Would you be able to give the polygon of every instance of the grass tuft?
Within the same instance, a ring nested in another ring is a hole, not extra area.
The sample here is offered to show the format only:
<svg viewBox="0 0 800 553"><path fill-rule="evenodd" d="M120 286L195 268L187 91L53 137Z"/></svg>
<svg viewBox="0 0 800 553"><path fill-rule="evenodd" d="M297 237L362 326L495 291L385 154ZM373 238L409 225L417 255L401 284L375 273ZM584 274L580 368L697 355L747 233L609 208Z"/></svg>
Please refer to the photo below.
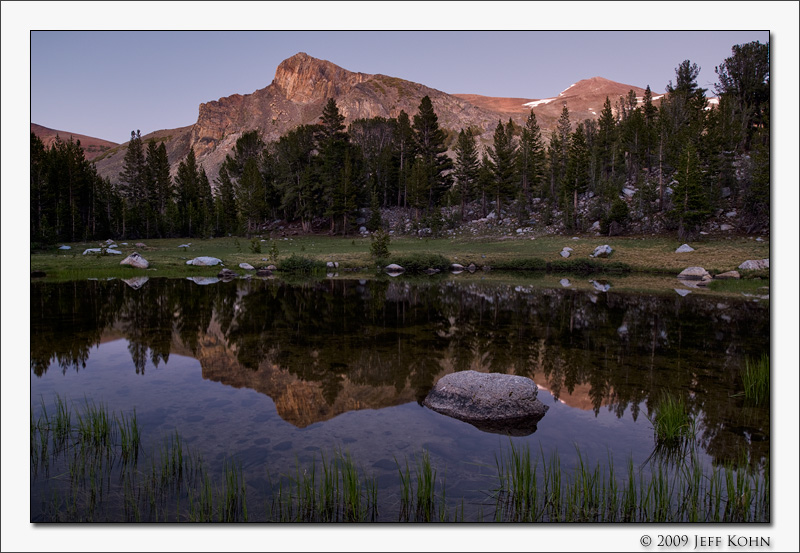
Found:
<svg viewBox="0 0 800 553"><path fill-rule="evenodd" d="M741 374L741 378L744 388L744 393L745 399L750 401L757 405L765 404L769 401L770 389L770 369L769 356L764 354L758 359L754 360L750 358L746 358L745 363L745 367Z"/></svg>
<svg viewBox="0 0 800 553"><path fill-rule="evenodd" d="M673 446L678 445L685 440L695 436L695 424L682 398L668 394L663 394L653 416L650 420L653 425L657 444L662 444L666 446Z"/></svg>

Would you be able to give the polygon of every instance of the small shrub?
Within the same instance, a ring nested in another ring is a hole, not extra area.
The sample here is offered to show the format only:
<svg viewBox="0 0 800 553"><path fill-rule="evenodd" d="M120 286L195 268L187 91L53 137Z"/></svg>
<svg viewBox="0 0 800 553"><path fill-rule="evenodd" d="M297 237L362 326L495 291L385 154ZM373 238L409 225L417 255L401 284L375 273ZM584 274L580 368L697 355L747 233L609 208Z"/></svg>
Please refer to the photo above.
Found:
<svg viewBox="0 0 800 553"><path fill-rule="evenodd" d="M283 272L292 273L303 273L307 274L313 272L315 268L319 268L323 267L322 263L305 257L292 254L291 256L284 260L278 265L278 269Z"/></svg>
<svg viewBox="0 0 800 553"><path fill-rule="evenodd" d="M552 261L547 264L547 271L556 272L593 273L624 272L631 272L631 266L621 262L603 262L593 259L579 259L569 260L565 259Z"/></svg>
<svg viewBox="0 0 800 553"><path fill-rule="evenodd" d="M547 269L547 263L543 259L537 258L521 258L495 262L492 268L499 270L525 270L532 271L534 270L543 271Z"/></svg>
<svg viewBox="0 0 800 553"><path fill-rule="evenodd" d="M255 254L259 254L262 252L260 240L256 237L251 240L250 245L250 251Z"/></svg>
<svg viewBox="0 0 800 553"><path fill-rule="evenodd" d="M279 257L279 250L276 241L270 239L270 250L268 256L272 264L277 264Z"/></svg>
<svg viewBox="0 0 800 553"><path fill-rule="evenodd" d="M392 237L382 229L379 229L371 235L370 255L376 259L386 259L389 255L389 244Z"/></svg>
<svg viewBox="0 0 800 553"><path fill-rule="evenodd" d="M629 209L626 203L618 197L612 203L609 212L607 216L601 219L600 232L605 235L609 234L611 223L616 222L620 227L624 228L630 218Z"/></svg>
<svg viewBox="0 0 800 553"><path fill-rule="evenodd" d="M412 274L424 272L428 268L438 269L443 272L448 269L451 262L440 254L418 253L413 253L405 255L391 258L391 262L399 265L404 268L406 273Z"/></svg>

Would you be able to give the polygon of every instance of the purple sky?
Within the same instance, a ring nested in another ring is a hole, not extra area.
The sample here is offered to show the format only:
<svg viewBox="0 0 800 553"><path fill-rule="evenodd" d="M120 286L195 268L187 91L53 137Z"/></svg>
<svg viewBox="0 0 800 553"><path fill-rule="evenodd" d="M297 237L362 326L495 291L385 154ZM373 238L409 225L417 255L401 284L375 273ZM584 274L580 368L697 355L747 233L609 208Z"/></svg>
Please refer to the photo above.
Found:
<svg viewBox="0 0 800 553"><path fill-rule="evenodd" d="M498 32L428 31L355 31L301 32L293 31L219 32L215 31L97 32L38 31L31 33L31 121L48 127L120 142L128 140L132 129L140 129L143 133L195 123L199 104L236 93L247 94L271 84L278 63L300 51L353 71L384 74L418 82L449 93L472 93L490 96L540 98L554 96L577 80L597 76L662 92L669 81L675 81L674 69L687 58L702 68L697 82L712 93L716 77L714 68L731 54L731 46L757 40L765 44L769 39L769 31L502 31Z"/></svg>
<svg viewBox="0 0 800 553"><path fill-rule="evenodd" d="M771 341L775 366L790 369L772 372L780 379L773 402L782 411L773 424L773 455L778 459L797 459L797 425L798 349L798 164L798 2L250 2L1 2L2 88L2 182L2 323L2 392L3 550L65 550L108 551L134 549L222 550L234 544L241 550L288 549L373 551L393 547L428 550L440 546L471 552L497 549L500 532L457 528L293 528L269 533L216 528L201 532L137 527L48 529L45 533L28 522L25 479L13 478L30 470L23 454L30 438L19 413L26 413L29 352L9 345L29 343L28 280L17 270L28 254L28 126L30 122L119 142L129 139L131 128L145 132L195 123L198 104L235 93L246 94L269 85L279 62L300 51L328 60L348 70L384 74L416 81L446 92L532 98L553 96L579 79L598 76L659 91L674 77L674 68L686 58L701 66L700 85L709 89L715 80L714 67L722 62L734 44L770 38L772 58L772 246L775 251L770 284L775 322ZM512 550L535 548L604 551L637 551L642 534L656 535L667 527L624 525L612 528L583 525L579 529L509 532L502 528L503 547ZM765 528L746 528L747 535L769 536L780 550L798 550L796 493L773 495L774 522ZM245 26L272 29L438 29L434 32L360 32L106 33L31 33L35 30L76 29L240 29ZM781 490L797 488L797 475L791 463L774 463L773 479ZM617 29L613 32L534 32L467 33L440 29L547 29ZM666 31L628 32L619 29L662 29ZM714 30L760 28L760 32ZM718 528L709 534L724 536L728 532ZM703 31L673 32L693 28Z"/></svg>

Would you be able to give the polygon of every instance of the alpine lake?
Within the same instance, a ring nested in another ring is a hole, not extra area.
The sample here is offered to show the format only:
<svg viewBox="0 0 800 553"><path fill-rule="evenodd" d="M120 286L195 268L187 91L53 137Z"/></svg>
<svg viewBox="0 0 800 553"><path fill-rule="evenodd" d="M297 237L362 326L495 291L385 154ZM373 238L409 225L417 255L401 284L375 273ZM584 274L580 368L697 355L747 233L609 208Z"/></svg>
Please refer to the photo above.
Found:
<svg viewBox="0 0 800 553"><path fill-rule="evenodd" d="M771 350L769 294L716 294L662 276L660 289L640 292L624 284L636 277L482 273L401 276L321 275L315 278L111 278L59 282L31 280L30 406L31 424L30 521L71 521L375 521L746 521L769 522L770 406L746 396L742 373ZM550 408L542 419L526 428L481 428L430 410L421 403L440 377L461 370L524 375L539 385L538 399ZM682 404L690 422L674 442L659 441L654 424L660 408L671 396Z"/></svg>

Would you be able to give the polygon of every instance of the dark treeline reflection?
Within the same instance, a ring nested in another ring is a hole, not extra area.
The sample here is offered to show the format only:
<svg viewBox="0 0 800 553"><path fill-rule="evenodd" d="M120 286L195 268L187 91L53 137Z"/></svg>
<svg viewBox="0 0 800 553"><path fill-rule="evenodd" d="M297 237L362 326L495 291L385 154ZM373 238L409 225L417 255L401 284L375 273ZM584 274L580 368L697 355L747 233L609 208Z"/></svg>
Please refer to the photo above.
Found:
<svg viewBox="0 0 800 553"><path fill-rule="evenodd" d="M769 411L744 405L739 374L746 356L756 357L769 351L769 308L763 304L728 298L630 294L456 282L451 280L415 283L392 280L330 280L293 284L275 280L241 280L204 286L183 279L151 279L136 290L121 280L31 284L31 370L39 377L56 363L62 371L83 369L91 349L104 335L126 338L136 371L143 374L148 357L158 367L177 348L184 348L200 359L207 335L215 331L241 367L257 372L276 367L306 381L320 383L326 402L333 403L346 380L357 385L410 388L421 402L439 374L467 369L528 375L558 398L580 393L597 414L603 406L621 416L628 410L637 419L641 405L654 409L663 390L682 395L695 413L703 413L702 445L714 458L730 458L734 449L763 443L763 456L768 459Z"/></svg>

